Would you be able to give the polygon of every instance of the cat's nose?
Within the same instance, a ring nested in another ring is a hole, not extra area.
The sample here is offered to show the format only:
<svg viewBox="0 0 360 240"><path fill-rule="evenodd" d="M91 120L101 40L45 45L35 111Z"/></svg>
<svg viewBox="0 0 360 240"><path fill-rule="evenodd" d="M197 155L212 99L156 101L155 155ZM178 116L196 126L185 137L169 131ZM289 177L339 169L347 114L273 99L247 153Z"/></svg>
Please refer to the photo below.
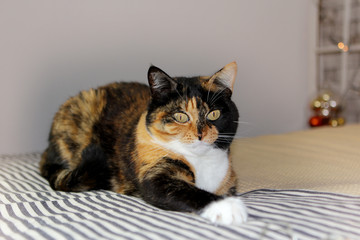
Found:
<svg viewBox="0 0 360 240"><path fill-rule="evenodd" d="M198 138L201 142L202 137L202 133L198 133Z"/></svg>

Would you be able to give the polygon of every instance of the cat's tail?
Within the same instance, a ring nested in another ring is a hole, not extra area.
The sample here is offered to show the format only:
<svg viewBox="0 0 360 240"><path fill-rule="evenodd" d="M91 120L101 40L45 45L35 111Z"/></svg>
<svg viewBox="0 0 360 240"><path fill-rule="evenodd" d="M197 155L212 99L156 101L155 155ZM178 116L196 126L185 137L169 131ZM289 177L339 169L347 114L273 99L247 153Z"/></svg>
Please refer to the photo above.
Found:
<svg viewBox="0 0 360 240"><path fill-rule="evenodd" d="M100 146L93 144L88 145L81 153L81 160L75 167L71 167L68 161L64 160L59 153L55 146L50 145L42 155L42 158L40 164L40 174L49 181L50 185L54 190L65 191L74 191L74 192L98 189L110 189L110 171L107 162L107 157Z"/></svg>

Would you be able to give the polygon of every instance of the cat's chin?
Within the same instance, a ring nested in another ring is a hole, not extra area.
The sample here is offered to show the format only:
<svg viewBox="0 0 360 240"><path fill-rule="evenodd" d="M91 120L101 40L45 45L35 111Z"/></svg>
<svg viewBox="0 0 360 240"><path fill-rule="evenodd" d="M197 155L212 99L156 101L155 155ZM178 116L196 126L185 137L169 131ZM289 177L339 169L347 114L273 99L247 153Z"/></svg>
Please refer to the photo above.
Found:
<svg viewBox="0 0 360 240"><path fill-rule="evenodd" d="M194 143L186 144L190 147L189 148L195 149L193 150L197 150L195 151L200 154L205 153L210 150L214 148L215 147L211 144L203 141L196 140Z"/></svg>

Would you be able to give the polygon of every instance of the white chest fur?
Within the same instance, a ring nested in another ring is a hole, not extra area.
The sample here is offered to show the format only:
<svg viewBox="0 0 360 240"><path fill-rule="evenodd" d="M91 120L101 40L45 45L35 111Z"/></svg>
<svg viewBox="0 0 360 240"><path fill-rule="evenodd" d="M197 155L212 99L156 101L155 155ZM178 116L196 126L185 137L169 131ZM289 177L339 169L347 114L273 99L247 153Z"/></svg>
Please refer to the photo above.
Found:
<svg viewBox="0 0 360 240"><path fill-rule="evenodd" d="M183 144L177 141L174 141L169 143L162 145L168 149L184 156L188 162L192 165L195 170L195 185L199 188L214 193L219 187L228 172L229 164L227 152L220 149L215 148L208 144L199 141L193 144Z"/></svg>

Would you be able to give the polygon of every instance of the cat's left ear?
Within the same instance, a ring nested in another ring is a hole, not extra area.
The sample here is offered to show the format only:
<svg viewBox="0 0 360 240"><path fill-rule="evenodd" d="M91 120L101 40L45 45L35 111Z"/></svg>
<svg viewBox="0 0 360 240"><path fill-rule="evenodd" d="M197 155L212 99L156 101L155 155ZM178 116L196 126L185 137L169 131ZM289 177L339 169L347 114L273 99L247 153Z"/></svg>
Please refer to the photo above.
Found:
<svg viewBox="0 0 360 240"><path fill-rule="evenodd" d="M216 87L218 91L219 90L224 90L222 89L226 88L230 90L230 96L233 91L234 84L237 72L237 65L235 61L228 64L221 69L212 76L210 78L207 82L207 84L210 89Z"/></svg>
<svg viewBox="0 0 360 240"><path fill-rule="evenodd" d="M156 97L165 96L175 90L177 86L177 84L176 80L172 79L170 76L160 69L154 66L151 66L148 71L148 80L152 96L156 98Z"/></svg>

